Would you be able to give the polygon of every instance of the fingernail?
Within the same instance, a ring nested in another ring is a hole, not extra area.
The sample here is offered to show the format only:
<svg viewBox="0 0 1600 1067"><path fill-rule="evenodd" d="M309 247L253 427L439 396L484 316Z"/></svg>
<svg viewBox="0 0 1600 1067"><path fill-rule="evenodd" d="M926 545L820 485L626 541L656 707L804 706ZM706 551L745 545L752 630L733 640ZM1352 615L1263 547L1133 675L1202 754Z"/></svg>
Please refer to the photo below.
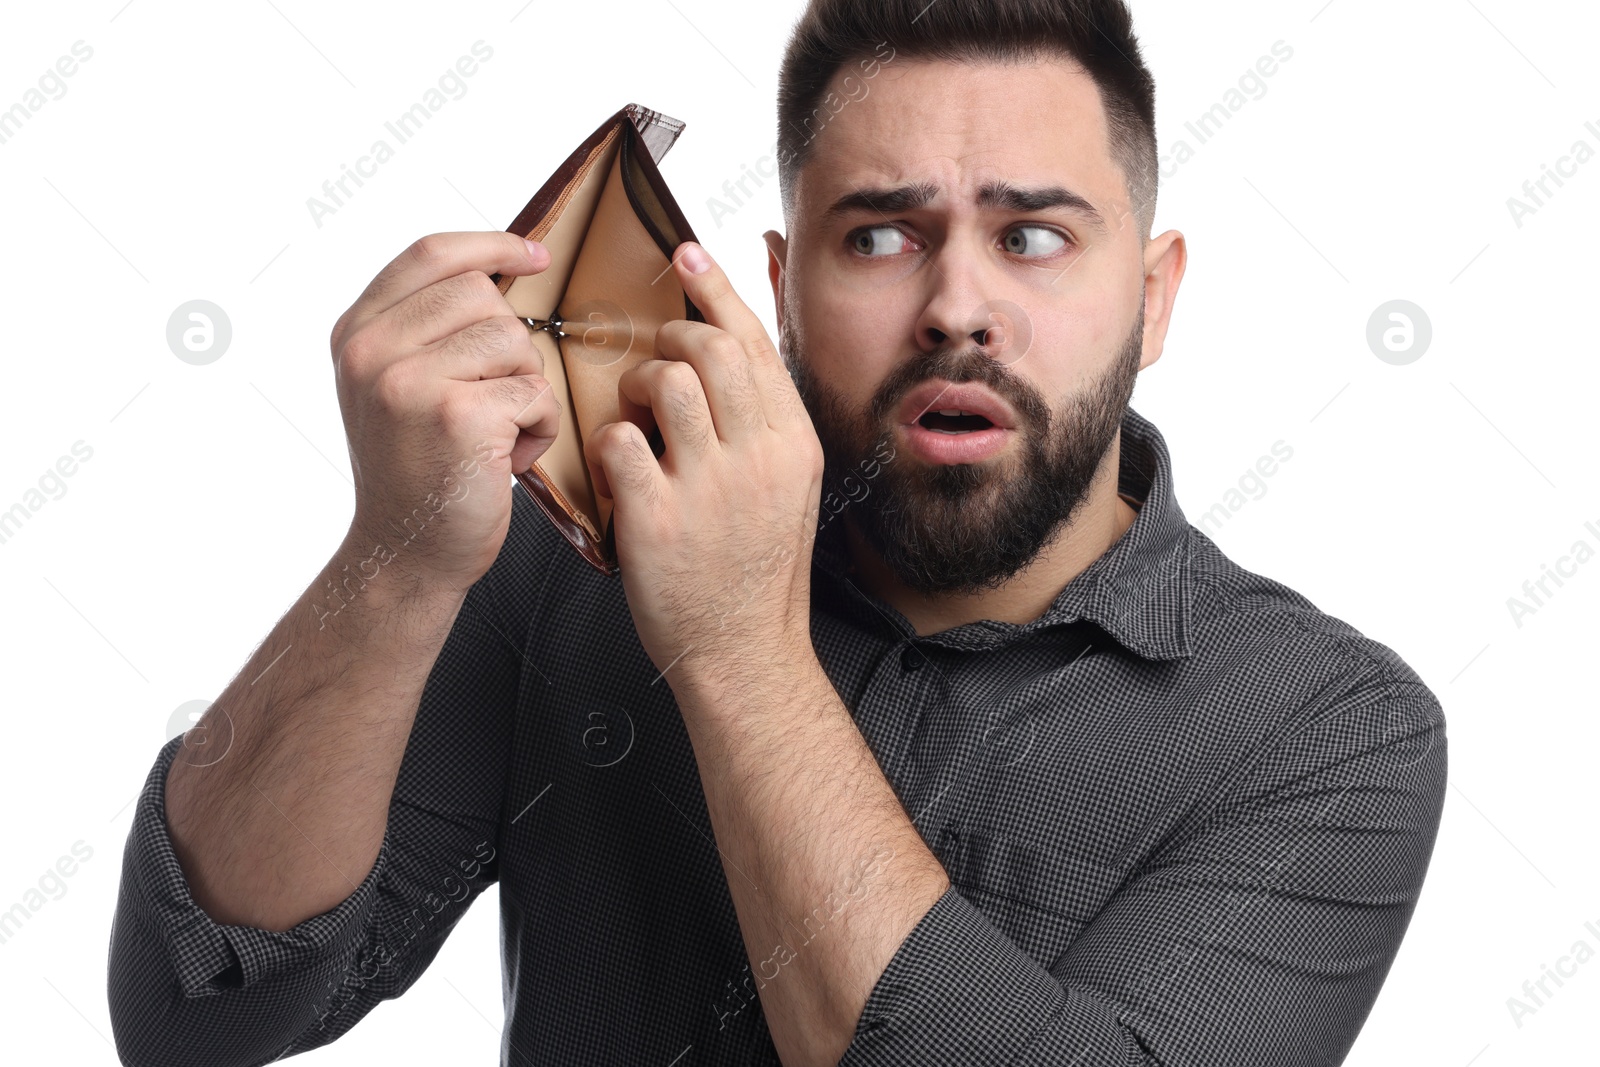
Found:
<svg viewBox="0 0 1600 1067"><path fill-rule="evenodd" d="M525 239L525 243L531 260L537 261L544 250L544 246L537 242Z"/></svg>
<svg viewBox="0 0 1600 1067"><path fill-rule="evenodd" d="M681 259L688 267L691 273L701 274L710 268L711 262L706 252L697 243L690 243L686 246Z"/></svg>

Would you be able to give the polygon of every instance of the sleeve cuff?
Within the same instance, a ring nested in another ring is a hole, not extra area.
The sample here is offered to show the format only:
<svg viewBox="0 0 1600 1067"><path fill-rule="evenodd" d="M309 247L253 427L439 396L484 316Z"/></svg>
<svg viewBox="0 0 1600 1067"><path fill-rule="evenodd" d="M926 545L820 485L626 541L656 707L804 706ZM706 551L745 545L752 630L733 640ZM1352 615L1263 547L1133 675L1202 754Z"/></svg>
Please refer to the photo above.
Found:
<svg viewBox="0 0 1600 1067"><path fill-rule="evenodd" d="M288 931L269 931L252 927L217 924L195 903L172 846L164 808L166 774L174 759L182 753L184 737L179 735L163 746L138 799L124 859L123 882L132 890L132 912L166 948L180 986L187 997L201 997L250 986L280 972L305 970L345 950L352 951L375 906L376 887L387 865L389 848L386 836L372 870L351 895L328 912L309 918Z"/></svg>
<svg viewBox="0 0 1600 1067"><path fill-rule="evenodd" d="M1012 1063L1051 1033L1070 1036L1077 1047L1123 1050L1128 1040L1110 1008L1080 991L1066 989L1043 966L1023 952L952 884L909 933L870 992L852 1040L838 1064L842 1067L895 1064L952 1063Z"/></svg>

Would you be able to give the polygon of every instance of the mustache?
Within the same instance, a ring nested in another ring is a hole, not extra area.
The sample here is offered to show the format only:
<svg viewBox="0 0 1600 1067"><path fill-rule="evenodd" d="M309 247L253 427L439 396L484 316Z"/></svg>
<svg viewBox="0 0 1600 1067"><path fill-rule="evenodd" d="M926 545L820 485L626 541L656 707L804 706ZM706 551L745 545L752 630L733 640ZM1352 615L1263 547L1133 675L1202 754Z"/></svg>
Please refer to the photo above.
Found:
<svg viewBox="0 0 1600 1067"><path fill-rule="evenodd" d="M874 424L881 424L912 389L929 380L940 379L954 383L977 382L989 388L1013 407L1023 425L1037 427L1045 425L1049 419L1049 409L1043 396L978 346L959 348L941 348L922 353L897 367L884 379L868 407L868 416Z"/></svg>

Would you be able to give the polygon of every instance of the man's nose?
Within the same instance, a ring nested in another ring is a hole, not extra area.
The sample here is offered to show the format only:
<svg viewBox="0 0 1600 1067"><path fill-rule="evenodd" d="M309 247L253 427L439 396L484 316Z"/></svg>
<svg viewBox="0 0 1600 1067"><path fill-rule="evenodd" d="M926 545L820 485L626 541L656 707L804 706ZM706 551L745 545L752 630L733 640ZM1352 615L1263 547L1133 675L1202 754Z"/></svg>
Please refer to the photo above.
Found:
<svg viewBox="0 0 1600 1067"><path fill-rule="evenodd" d="M930 264L937 272L930 272L931 293L916 324L916 342L920 350L927 352L969 339L997 362L1012 363L1028 350L1032 337L1031 321L1025 309L1003 296L999 278L968 260L963 262L948 251Z"/></svg>

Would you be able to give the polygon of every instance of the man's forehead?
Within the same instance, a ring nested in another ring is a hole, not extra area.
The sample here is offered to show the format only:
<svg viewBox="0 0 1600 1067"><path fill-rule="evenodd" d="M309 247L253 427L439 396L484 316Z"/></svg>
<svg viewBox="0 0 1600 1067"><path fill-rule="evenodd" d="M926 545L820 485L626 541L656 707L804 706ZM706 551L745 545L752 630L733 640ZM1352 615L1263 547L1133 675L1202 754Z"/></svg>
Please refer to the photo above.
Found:
<svg viewBox="0 0 1600 1067"><path fill-rule="evenodd" d="M975 206L985 190L1003 182L1025 187L1064 186L1097 204L1121 199L1121 172L1110 156L1107 125L1098 87L1080 68L1066 60L1044 60L1023 64L897 58L887 63L869 80L853 67L844 67L829 85L834 95L817 114L814 145L799 182L803 197L821 210L855 187L874 189L919 184L939 189L938 207Z"/></svg>
<svg viewBox="0 0 1600 1067"><path fill-rule="evenodd" d="M932 181L914 181L884 185L863 185L851 181L851 190L828 202L817 217L824 224L838 220L849 220L863 213L887 216L931 208L935 210L965 207L959 186L946 187ZM1029 182L1019 184L1005 179L982 182L972 197L973 207L1014 214L1025 214L1058 209L1074 215L1103 234L1109 231L1105 216L1089 198L1064 186Z"/></svg>

